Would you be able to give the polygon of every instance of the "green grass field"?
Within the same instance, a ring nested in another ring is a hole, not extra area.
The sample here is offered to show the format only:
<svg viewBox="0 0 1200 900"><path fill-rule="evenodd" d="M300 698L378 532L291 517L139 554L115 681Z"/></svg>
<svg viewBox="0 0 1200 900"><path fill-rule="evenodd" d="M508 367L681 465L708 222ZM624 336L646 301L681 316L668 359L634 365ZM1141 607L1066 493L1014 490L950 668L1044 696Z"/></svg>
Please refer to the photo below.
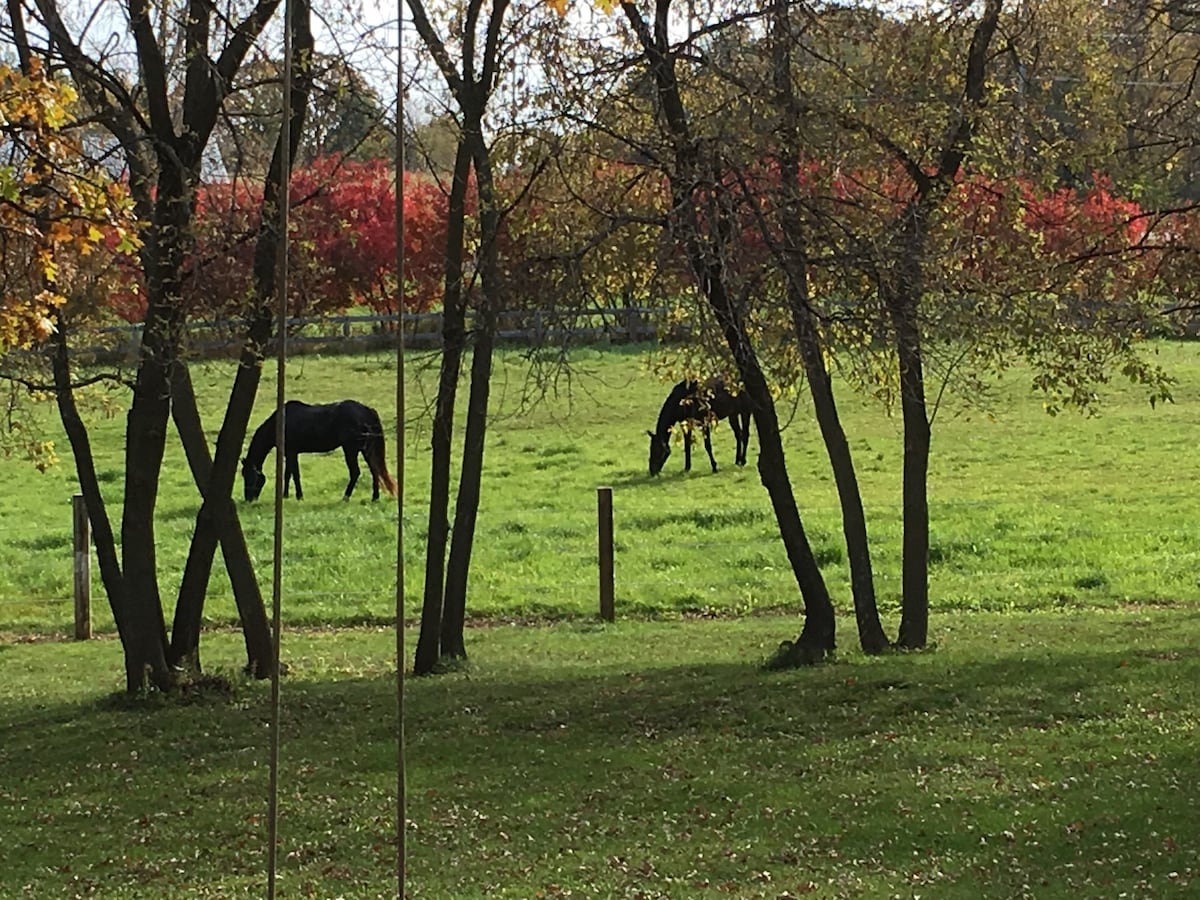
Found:
<svg viewBox="0 0 1200 900"><path fill-rule="evenodd" d="M1047 417L1018 375L996 387L988 413L944 411L934 429L931 650L870 659L856 651L833 483L803 401L786 433L792 479L841 614L838 661L812 670L766 673L758 665L798 629L797 599L755 471L734 469L728 428L714 436L722 471L684 473L674 455L658 480L646 476L646 436L668 387L653 377L645 349L579 352L569 382L535 395L520 354L506 354L499 369L470 602L469 669L407 684L410 897L764 898L831 897L1044 898L1195 897L1200 871L1200 792L1194 774L1200 694L1194 419L1200 392L1200 346L1162 343L1157 352L1179 379L1175 404L1153 409L1133 391L1114 385L1098 418ZM125 700L119 650L97 585L98 640L76 643L46 639L70 631L72 469L67 463L44 474L6 458L0 477L0 897L229 898L265 895L269 689L236 674L245 656L237 632L216 626L203 640L205 665L233 688ZM394 896L395 666L391 618L396 509L361 490L343 505L344 465L338 455L303 458L306 500L286 506L279 896L356 899ZM883 607L893 630L899 572L899 427L877 408L846 395L840 400L865 491ZM421 580L432 370L417 356L410 361L406 504L407 585L415 607ZM352 395L377 404L394 423L391 359L308 357L291 362L292 396L319 401ZM171 442L158 514L163 587L177 583L197 502L179 447ZM595 488L615 488L618 623L596 623ZM122 418L93 423L107 497L120 499ZM269 581L272 509L259 503L241 509L264 583ZM213 434L230 372L217 364L195 371ZM226 583L215 580L208 605L210 626L234 621ZM270 411L269 383L254 421Z"/></svg>
<svg viewBox="0 0 1200 900"><path fill-rule="evenodd" d="M745 470L732 466L733 436L725 426L713 436L722 471L711 475L702 456L685 476L679 447L657 480L646 475L646 436L669 386L651 374L649 350L637 348L577 352L568 378L552 382L517 352L505 353L498 367L469 603L470 614L483 617L580 617L596 609L596 487L614 487L617 607L620 614L641 616L795 610L799 600L755 469L756 438ZM1195 434L1200 386L1200 346L1163 343L1155 349L1177 378L1176 403L1153 408L1132 388L1113 384L1097 417L1047 416L1019 373L995 387L987 411L946 408L935 423L931 480L931 592L934 609L992 610L1097 607L1197 599L1200 556L1193 528L1200 515ZM342 504L345 470L340 453L302 457L307 499L286 505L283 615L288 625L343 625L391 621L396 506L369 503L369 485ZM0 459L0 632L66 632L70 630L72 561L69 499L77 487L69 458L43 475L16 458ZM899 591L899 423L885 411L844 391L840 401L865 495L881 605L894 611ZM819 559L840 607L850 602L837 500L824 451L802 397L786 430L790 472ZM436 374L432 356L410 359L405 502L407 589L420 591L427 512L429 413ZM289 365L289 396L318 402L352 395L377 405L394 429L394 359L376 357L298 358ZM179 582L198 499L176 439L172 434L157 515L162 582L168 600ZM116 509L122 487L123 415L92 423L106 497ZM264 583L269 583L273 517L269 502L241 506L243 521ZM215 436L231 373L227 365L198 366L195 376L210 432ZM235 607L218 565L207 608L209 625L235 622ZM273 374L267 374L254 424L274 405ZM96 627L113 627L97 581ZM45 432L65 448L60 430L46 409Z"/></svg>
<svg viewBox="0 0 1200 900"><path fill-rule="evenodd" d="M501 627L474 632L472 671L409 681L407 708L411 898L537 897L640 898L938 897L967 898L1189 897L1200 884L1200 789L1194 776L1200 697L1200 615L1195 608L1119 610L936 614L931 625L937 651L870 659L848 650L835 665L768 674L755 666L795 624L773 616L731 620ZM0 645L0 897L257 898L265 895L269 691L265 685L240 683L232 699L198 696L190 703L114 700L120 651L113 639L84 643ZM392 635L385 628L283 635L290 672L282 687L279 897L394 897L395 702ZM233 674L243 655L236 634L206 637L208 665Z"/></svg>

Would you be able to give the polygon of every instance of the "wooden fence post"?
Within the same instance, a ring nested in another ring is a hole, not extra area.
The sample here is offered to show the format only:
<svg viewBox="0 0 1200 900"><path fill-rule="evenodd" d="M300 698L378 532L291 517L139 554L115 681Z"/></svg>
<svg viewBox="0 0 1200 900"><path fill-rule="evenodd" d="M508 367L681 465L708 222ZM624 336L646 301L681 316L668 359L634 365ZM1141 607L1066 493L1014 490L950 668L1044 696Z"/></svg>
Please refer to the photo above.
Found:
<svg viewBox="0 0 1200 900"><path fill-rule="evenodd" d="M92 635L90 605L91 594L90 547L90 528L86 505L82 494L75 494L72 499L73 540L74 552L74 600L75 640L88 640Z"/></svg>
<svg viewBox="0 0 1200 900"><path fill-rule="evenodd" d="M613 526L612 487L598 487L597 491L598 511L599 602L601 620L612 622L615 618L614 584Z"/></svg>

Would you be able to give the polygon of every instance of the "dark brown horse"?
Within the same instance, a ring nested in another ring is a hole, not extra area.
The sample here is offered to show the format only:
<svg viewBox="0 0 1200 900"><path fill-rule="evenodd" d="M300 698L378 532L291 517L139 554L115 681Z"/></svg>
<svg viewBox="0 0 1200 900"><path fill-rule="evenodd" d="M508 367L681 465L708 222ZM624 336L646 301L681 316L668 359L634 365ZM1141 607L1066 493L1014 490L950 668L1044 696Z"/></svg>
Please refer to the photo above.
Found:
<svg viewBox="0 0 1200 900"><path fill-rule="evenodd" d="M284 427L284 453L285 459L284 496L288 495L288 482L294 482L297 500L303 497L298 461L299 453L326 452L342 448L350 477L343 498L348 501L360 474L357 456L361 453L372 475L372 500L378 500L381 482L389 494L395 495L396 485L387 467L384 434L378 412L352 399L318 406L294 400L285 404ZM258 497L266 481L262 466L267 454L276 446L276 413L273 413L255 430L242 465L245 499L251 502Z"/></svg>
<svg viewBox="0 0 1200 900"><path fill-rule="evenodd" d="M730 393L721 378L715 377L703 382L686 379L675 386L664 403L659 415L655 431L647 432L650 438L649 472L652 476L660 473L671 452L671 432L676 425L682 425L684 431L685 471L690 471L692 434L695 427L700 426L713 473L718 469L711 445L711 428L713 423L728 418L736 440L735 461L737 465L745 465L749 437L751 410L749 397L744 392Z"/></svg>

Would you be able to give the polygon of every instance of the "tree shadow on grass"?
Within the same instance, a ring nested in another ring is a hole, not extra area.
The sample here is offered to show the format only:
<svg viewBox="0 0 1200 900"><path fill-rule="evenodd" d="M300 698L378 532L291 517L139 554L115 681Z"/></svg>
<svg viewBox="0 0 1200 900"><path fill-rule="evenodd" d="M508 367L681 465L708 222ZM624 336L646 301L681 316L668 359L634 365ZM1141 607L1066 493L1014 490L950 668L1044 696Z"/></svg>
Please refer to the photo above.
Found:
<svg viewBox="0 0 1200 900"><path fill-rule="evenodd" d="M530 834L532 843L511 846L513 872L550 866L564 842L579 862L613 853L601 836L654 857L665 874L680 866L659 846L666 821L713 849L711 866L806 879L831 857L866 860L895 884L907 884L927 856L962 866L959 883L990 883L996 896L1016 896L1029 886L1105 893L1103 881L1076 882L1092 860L1105 858L1103 877L1124 885L1161 865L1187 872L1198 852L1181 840L1196 827L1200 795L1193 779L1176 777L1194 764L1171 716L1194 717L1200 706L1200 651L1165 634L1128 649L1078 650L1062 645L1038 655L1011 650L973 661L930 653L845 662L777 674L734 662L608 667L573 663L565 651L554 669L521 664L505 672L491 666L484 636L474 669L436 678L407 680L406 727L414 840L431 858L452 861L464 846L490 846L500 831ZM120 709L110 701L0 709L0 766L12 804L6 820L13 848L55 837L73 848L75 871L99 866L114 853L111 843L78 843L79 810L104 810L118 843L142 835L138 817L186 803L189 817L156 824L161 852L182 860L196 842L193 819L211 808L222 846L247 841L245 821L260 807L268 714L265 691L245 685L235 703L185 707L151 702ZM364 831L363 815L370 841L381 841L395 768L395 681L382 658L356 660L362 674L306 677L301 665L284 681L281 712L283 776L292 830L304 835ZM539 827L574 817L593 823L591 838L554 835L532 840ZM16 855L12 878L46 878ZM743 847L735 861L722 861L721 847ZM739 896L778 896L755 886ZM452 811L456 832L439 830Z"/></svg>
<svg viewBox="0 0 1200 900"><path fill-rule="evenodd" d="M785 673L765 673L750 665L723 664L683 666L545 680L483 681L469 676L453 676L426 692L424 683L409 681L410 726L427 733L452 733L463 717L487 720L498 733L519 735L553 730L566 724L585 733L590 744L617 743L641 734L706 736L735 733L747 737L772 735L808 739L858 739L922 720L922 726L983 716L991 727L1008 730L1056 728L1068 722L1105 719L1124 710L1132 666L1175 669L1175 681L1200 676L1200 654L1192 647L1174 646L1127 654L1070 654L1052 658L979 662L948 672L943 668L914 665L900 655L882 665L840 664ZM355 699L394 689L389 682L364 681L312 684L305 692L316 709L354 709Z"/></svg>
<svg viewBox="0 0 1200 900"><path fill-rule="evenodd" d="M511 672L474 670L432 678L407 680L408 727L421 735L452 734L464 721L487 722L492 733L521 735L560 728L564 723L588 735L590 741L617 743L636 734L763 734L859 738L922 716L931 721L967 710L985 716L994 727L1009 729L1053 727L1064 722L1102 719L1125 709L1129 682L1172 673L1170 684L1200 683L1200 649L1187 645L1165 645L1107 652L1075 652L1020 659L1004 657L948 668L939 664L937 653L895 656L782 672L764 672L752 663L715 663L600 671L584 666L573 672L567 659L552 678L539 677L539 670L524 668ZM394 677L371 676L308 681L302 673L284 680L284 718L302 736L310 722L355 730L362 726L359 710L394 705ZM186 713L186 704L173 711L171 702L127 702L107 697L92 704L41 705L36 712L0 723L8 727L33 728L93 714L145 716L141 726L154 730L160 711ZM240 702L226 713L235 719L241 710L260 711L265 698L246 685ZM174 715L162 717L161 728L173 728Z"/></svg>

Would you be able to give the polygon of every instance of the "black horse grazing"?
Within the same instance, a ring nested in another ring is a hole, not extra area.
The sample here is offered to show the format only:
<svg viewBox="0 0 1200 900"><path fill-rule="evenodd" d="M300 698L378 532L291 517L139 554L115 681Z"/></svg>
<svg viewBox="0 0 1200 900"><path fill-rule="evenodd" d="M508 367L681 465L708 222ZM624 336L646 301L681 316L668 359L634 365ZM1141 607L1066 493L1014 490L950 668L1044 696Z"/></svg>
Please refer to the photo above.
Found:
<svg viewBox="0 0 1200 900"><path fill-rule="evenodd" d="M303 497L297 454L327 452L342 447L349 474L349 481L343 498L348 501L360 474L357 455L362 454L372 475L373 488L372 499L378 501L380 482L393 497L397 487L387 467L383 428L378 413L373 409L352 399L318 406L292 400L285 403L285 457L284 496L288 496L288 482L294 481L297 500ZM273 412L255 431L242 464L246 501L253 501L259 496L266 481L262 466L267 454L276 446L276 413Z"/></svg>
<svg viewBox="0 0 1200 900"><path fill-rule="evenodd" d="M683 380L673 388L661 409L655 431L647 432L650 438L649 471L651 475L659 474L671 452L671 431L675 425L682 423L684 428L685 472L691 469L692 430L697 424L701 428L713 473L718 469L711 447L711 426L715 422L728 417L736 442L735 460L737 465L745 465L749 437L751 410L749 397L743 391L733 395L727 390L722 379L714 377L703 383L693 380Z"/></svg>

